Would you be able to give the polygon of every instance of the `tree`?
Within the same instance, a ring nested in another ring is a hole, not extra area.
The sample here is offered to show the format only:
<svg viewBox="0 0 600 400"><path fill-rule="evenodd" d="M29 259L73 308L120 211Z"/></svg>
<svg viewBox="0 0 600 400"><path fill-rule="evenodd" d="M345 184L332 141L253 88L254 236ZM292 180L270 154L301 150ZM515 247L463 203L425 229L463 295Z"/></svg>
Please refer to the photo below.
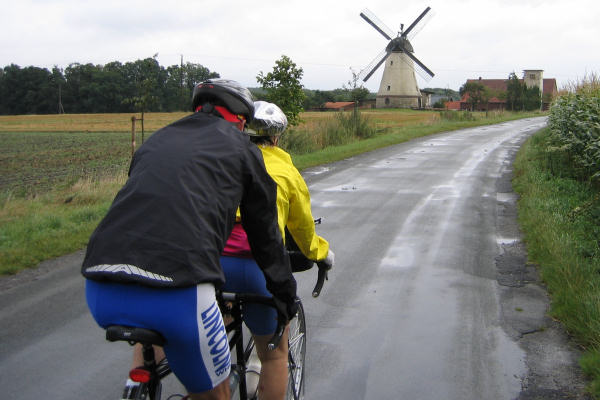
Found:
<svg viewBox="0 0 600 400"><path fill-rule="evenodd" d="M489 100L490 96L489 90L481 83L476 81L466 82L461 88L460 91L461 95L466 93L470 96L467 101L471 107L471 111L475 111L479 106L485 103Z"/></svg>
<svg viewBox="0 0 600 400"><path fill-rule="evenodd" d="M280 59L276 61L273 71L265 74L261 71L256 77L257 81L267 93L267 99L272 102L278 105L286 115L288 122L292 127L300 122L299 115L303 110L303 103L305 96L302 84L300 83L303 73L303 69L298 67L289 57L283 55Z"/></svg>
<svg viewBox="0 0 600 400"><path fill-rule="evenodd" d="M507 108L514 111L523 109L523 98L524 86L513 71L509 76L507 84L506 100Z"/></svg>
<svg viewBox="0 0 600 400"><path fill-rule="evenodd" d="M165 76L160 72L165 70L159 64L156 58L159 54L155 54L152 58L147 58L143 60L134 61L132 70L137 89L135 95L129 99L142 114L147 111L160 111L161 90L164 86L164 80Z"/></svg>
<svg viewBox="0 0 600 400"><path fill-rule="evenodd" d="M4 68L0 79L0 113L5 114L46 114L50 112L56 112L57 98L57 90L53 83L52 74L46 69L30 66L22 69L14 64Z"/></svg>
<svg viewBox="0 0 600 400"><path fill-rule="evenodd" d="M334 101L334 98L330 91L310 90L305 90L306 97L302 107L306 110L323 107L326 102L330 102Z"/></svg>
<svg viewBox="0 0 600 400"><path fill-rule="evenodd" d="M358 104L360 104L367 98L369 94L369 90L363 87L362 84L358 84L359 76L355 71L351 69L352 78L347 84L344 88L348 92L349 96L349 101L352 101Z"/></svg>
<svg viewBox="0 0 600 400"><path fill-rule="evenodd" d="M523 102L523 108L528 111L537 110L541 109L542 101L541 92L538 86L534 86L530 88L529 87L525 87Z"/></svg>

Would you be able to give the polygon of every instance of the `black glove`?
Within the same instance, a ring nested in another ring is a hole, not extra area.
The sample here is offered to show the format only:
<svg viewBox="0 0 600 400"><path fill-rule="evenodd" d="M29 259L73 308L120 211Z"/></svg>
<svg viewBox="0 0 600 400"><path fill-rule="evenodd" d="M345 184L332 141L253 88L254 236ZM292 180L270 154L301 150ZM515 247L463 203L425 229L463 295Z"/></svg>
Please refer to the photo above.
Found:
<svg viewBox="0 0 600 400"><path fill-rule="evenodd" d="M298 304L299 298L295 297L287 301L282 300L282 299L275 296L273 298L276 308L278 312L278 318L284 318L286 323L287 322L294 318L298 310Z"/></svg>
<svg viewBox="0 0 600 400"><path fill-rule="evenodd" d="M321 269L329 270L333 267L335 255L331 249L329 249L328 252L327 256L324 260L317 261L317 266Z"/></svg>

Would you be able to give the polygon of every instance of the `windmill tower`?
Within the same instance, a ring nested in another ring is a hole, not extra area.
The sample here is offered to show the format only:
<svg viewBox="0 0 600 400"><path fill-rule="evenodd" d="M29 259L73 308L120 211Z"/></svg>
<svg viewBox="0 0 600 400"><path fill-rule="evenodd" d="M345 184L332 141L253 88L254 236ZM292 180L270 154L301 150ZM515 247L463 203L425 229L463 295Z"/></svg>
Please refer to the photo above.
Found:
<svg viewBox="0 0 600 400"><path fill-rule="evenodd" d="M376 108L408 108L421 106L421 94L417 84L415 73L415 65L421 76L428 80L435 74L430 70L414 56L414 50L409 40L419 31L415 29L432 8L427 7L413 23L405 31L401 23L401 30L397 35L377 18L373 13L366 9L359 15L389 41L385 49L364 69L359 73L359 77L365 76L362 81L366 82L381 65L385 63L384 71L376 99ZM419 30L425 25L422 23Z"/></svg>

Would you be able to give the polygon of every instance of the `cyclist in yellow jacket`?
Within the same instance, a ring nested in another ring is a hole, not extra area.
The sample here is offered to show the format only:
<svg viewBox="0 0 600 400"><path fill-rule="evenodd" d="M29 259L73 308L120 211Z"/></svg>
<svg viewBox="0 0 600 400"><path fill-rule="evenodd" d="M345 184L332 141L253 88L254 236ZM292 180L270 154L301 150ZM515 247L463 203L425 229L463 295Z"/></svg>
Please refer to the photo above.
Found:
<svg viewBox="0 0 600 400"><path fill-rule="evenodd" d="M287 126L287 117L276 105L258 100L255 104L254 123L250 130L251 139L261 150L267 172L277 185L277 196L278 225L284 241L286 227L302 253L310 260L318 261L327 268L332 268L334 261L334 255L327 241L316 234L314 220L312 216L309 191L303 178L293 164L289 154L277 146L279 138ZM258 355L262 366L258 388L260 400L281 399L285 397L287 382L287 330L278 348L272 351L267 351L267 343L276 329L277 317L275 310L269 307L249 303L244 311L245 321L254 336ZM248 292L269 295L263 276L253 259L242 225L238 219L224 250L221 260L226 280L223 290L234 292Z"/></svg>

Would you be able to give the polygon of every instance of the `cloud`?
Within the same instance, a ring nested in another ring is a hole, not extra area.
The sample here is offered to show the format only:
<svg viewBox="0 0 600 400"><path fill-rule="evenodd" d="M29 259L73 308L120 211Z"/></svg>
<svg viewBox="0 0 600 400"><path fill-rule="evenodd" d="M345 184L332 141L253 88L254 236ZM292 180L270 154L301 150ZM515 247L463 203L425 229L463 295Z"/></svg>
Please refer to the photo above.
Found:
<svg viewBox="0 0 600 400"><path fill-rule="evenodd" d="M600 65L599 44L600 26L597 22L600 6L591 0L524 0L432 0L427 3L414 0L399 2L392 0L349 0L342 2L304 0L247 2L240 0L231 0L225 3L184 0L169 2L127 1L23 0L5 3L0 17L0 64L32 65L51 68L54 64L63 67L72 62L103 64L112 61L128 62L158 54L158 61L165 66L177 64L182 60L202 64L214 71L248 85L256 85L255 77L259 71L270 72L276 60L285 54L304 69L304 86L314 89L331 89L340 87L352 77L350 67L359 72L388 44L384 38L358 16L366 6L393 30L399 30L400 23L409 24L429 5L435 14L411 41L417 57L437 74L428 84L418 78L420 85L457 88L467 79L475 77L502 78L526 68L544 68L546 76L567 80L582 76ZM377 90L382 71L378 71L367 83L368 89Z"/></svg>

